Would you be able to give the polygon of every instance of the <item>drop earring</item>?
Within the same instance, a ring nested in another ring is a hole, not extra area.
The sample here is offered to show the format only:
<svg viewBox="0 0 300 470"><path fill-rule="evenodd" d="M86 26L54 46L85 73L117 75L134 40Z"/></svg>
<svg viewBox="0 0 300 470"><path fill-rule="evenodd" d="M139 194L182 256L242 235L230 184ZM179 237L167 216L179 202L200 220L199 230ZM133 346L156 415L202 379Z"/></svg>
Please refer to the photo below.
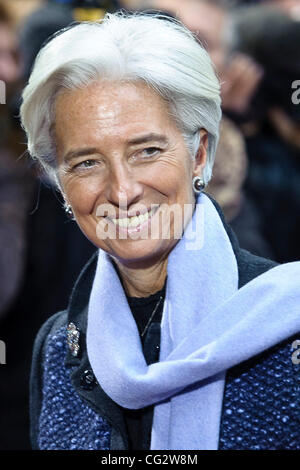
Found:
<svg viewBox="0 0 300 470"><path fill-rule="evenodd" d="M197 194L201 193L205 187L205 184L203 179L198 176L196 176L195 178L194 176L192 183L194 192Z"/></svg>
<svg viewBox="0 0 300 470"><path fill-rule="evenodd" d="M65 207L65 213L67 214L68 218L73 219L74 219L74 215L72 210L71 205L67 204Z"/></svg>

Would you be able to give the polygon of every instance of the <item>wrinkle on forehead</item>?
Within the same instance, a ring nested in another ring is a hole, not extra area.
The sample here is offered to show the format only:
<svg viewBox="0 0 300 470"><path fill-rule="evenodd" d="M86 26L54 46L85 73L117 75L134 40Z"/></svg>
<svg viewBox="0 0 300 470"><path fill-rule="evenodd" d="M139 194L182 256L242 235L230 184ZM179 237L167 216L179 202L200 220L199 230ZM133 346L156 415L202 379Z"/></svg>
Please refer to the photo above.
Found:
<svg viewBox="0 0 300 470"><path fill-rule="evenodd" d="M122 101L126 100L126 104L129 112L145 100L147 100L154 106L163 105L163 100L156 92L144 83L140 82L133 83L113 82L103 82L95 82L84 88L70 91L61 92L58 96L55 105L55 110L59 109L61 101L71 104L79 110L83 110L87 111L92 110L96 111L100 119L113 119L118 112L119 114L123 107ZM100 94L104 102L100 103L97 99ZM153 100L155 94L159 100ZM68 112L69 108L65 108L63 112Z"/></svg>
<svg viewBox="0 0 300 470"><path fill-rule="evenodd" d="M59 141L63 131L65 137L70 132L70 128L76 126L76 140L83 139L82 142L94 133L95 137L118 139L125 141L131 133L145 132L145 121L153 127L152 131L168 127L171 123L168 107L163 99L153 90L145 84L140 82L132 83L119 83L96 82L85 88L60 94L57 98L55 111L57 124L55 133ZM61 129L61 124L67 121L68 125Z"/></svg>

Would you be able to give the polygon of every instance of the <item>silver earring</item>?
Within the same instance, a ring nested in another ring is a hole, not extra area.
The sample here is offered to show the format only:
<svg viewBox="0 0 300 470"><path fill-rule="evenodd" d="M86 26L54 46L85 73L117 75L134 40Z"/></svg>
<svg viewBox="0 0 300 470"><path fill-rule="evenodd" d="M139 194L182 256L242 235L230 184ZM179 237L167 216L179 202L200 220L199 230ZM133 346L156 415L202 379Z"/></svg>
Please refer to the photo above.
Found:
<svg viewBox="0 0 300 470"><path fill-rule="evenodd" d="M194 176L192 183L194 192L197 194L201 193L205 187L205 184L203 179L198 176L196 176L195 178Z"/></svg>
<svg viewBox="0 0 300 470"><path fill-rule="evenodd" d="M65 207L65 211L68 217L68 218L73 219L74 217L74 215L71 207L68 203Z"/></svg>

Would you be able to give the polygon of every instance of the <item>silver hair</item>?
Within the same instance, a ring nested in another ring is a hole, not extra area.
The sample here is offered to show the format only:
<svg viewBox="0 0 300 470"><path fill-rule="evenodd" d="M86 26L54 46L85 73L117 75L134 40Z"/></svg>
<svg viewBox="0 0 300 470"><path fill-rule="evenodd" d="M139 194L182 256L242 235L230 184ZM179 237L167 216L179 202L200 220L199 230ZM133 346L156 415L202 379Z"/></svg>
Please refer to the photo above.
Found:
<svg viewBox="0 0 300 470"><path fill-rule="evenodd" d="M206 184L211 177L215 153L219 135L219 125L221 114L220 84L208 54L195 38L193 34L178 21L162 15L151 15L143 13L130 14L120 11L114 14L107 14L101 22L85 22L74 25L59 32L42 48L37 57L28 83L23 92L23 101L21 107L21 121L27 135L29 152L33 158L37 159L58 186L55 143L52 130L55 118L54 105L58 93L85 87L94 82L103 79L117 81L144 82L168 102L170 111L184 137L191 156L195 158L200 142L200 129L205 128L208 133L208 154L207 163L203 173L203 178Z"/></svg>

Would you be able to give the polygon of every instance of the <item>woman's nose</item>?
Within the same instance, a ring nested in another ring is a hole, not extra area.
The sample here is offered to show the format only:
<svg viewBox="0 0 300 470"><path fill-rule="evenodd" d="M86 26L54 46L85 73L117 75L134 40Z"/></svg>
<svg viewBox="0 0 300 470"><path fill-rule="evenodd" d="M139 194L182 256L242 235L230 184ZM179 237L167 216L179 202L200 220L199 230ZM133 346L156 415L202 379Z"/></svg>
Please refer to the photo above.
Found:
<svg viewBox="0 0 300 470"><path fill-rule="evenodd" d="M106 186L106 197L108 201L112 204L125 210L130 207L133 203L138 202L143 195L143 185L138 181L133 173L126 167L120 164L115 168L111 169L108 180Z"/></svg>

